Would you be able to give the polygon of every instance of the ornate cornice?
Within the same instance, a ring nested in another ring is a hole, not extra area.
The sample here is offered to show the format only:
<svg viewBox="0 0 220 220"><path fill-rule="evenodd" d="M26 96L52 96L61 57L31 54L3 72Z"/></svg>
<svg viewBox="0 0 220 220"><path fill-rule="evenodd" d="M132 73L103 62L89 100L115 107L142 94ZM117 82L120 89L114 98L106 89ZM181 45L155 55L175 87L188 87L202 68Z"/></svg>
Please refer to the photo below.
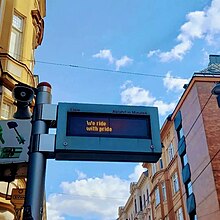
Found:
<svg viewBox="0 0 220 220"><path fill-rule="evenodd" d="M43 39L44 29L44 21L40 14L39 10L32 10L31 13L33 21L33 24L35 28L35 33L34 46L35 50L39 45L41 45Z"/></svg>

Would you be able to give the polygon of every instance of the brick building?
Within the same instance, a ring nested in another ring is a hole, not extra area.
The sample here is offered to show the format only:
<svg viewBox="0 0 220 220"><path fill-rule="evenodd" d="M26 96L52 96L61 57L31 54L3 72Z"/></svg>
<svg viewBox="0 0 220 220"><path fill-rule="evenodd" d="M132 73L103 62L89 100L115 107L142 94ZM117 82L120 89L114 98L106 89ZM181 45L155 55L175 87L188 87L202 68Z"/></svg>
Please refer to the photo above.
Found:
<svg viewBox="0 0 220 220"><path fill-rule="evenodd" d="M184 86L185 90L181 97L172 114L167 117L161 129L162 151L162 158L155 164L143 164L148 170L148 178L145 180L148 185L142 186L142 190L140 196L142 207L135 210L135 203L131 206L119 207L119 220L131 220L135 219L152 220L168 219L173 220L194 220L198 219L205 220L216 220L220 219L220 152L220 144L219 140L220 136L220 110L217 104L216 98L211 92L216 83L220 81L220 55L210 55L209 67L199 73L195 73L188 84ZM150 193L150 207L146 202L147 194ZM128 216L128 211L135 217L131 219L131 214ZM134 196L132 191L130 197ZM136 186L139 185L140 178ZM150 188L150 192L146 191Z"/></svg>

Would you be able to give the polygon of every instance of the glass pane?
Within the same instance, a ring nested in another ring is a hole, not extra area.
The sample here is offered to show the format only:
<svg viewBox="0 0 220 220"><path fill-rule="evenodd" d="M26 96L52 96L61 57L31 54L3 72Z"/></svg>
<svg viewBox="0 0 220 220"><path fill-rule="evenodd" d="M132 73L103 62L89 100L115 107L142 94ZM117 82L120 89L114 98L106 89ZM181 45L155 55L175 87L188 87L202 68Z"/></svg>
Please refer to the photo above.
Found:
<svg viewBox="0 0 220 220"><path fill-rule="evenodd" d="M13 22L12 23L13 27L19 29L17 30L22 31L23 25L23 19L17 15L14 15L13 18Z"/></svg>
<svg viewBox="0 0 220 220"><path fill-rule="evenodd" d="M188 162L188 158L186 154L183 156L183 166L185 166Z"/></svg>
<svg viewBox="0 0 220 220"><path fill-rule="evenodd" d="M2 113L1 117L4 119L8 119L10 115L10 106L7 104L3 103L2 106Z"/></svg>
<svg viewBox="0 0 220 220"><path fill-rule="evenodd" d="M20 55L21 41L21 35L23 35L16 30L17 29L12 29L10 41L9 52L9 54L15 58L15 59L19 59Z"/></svg>
<svg viewBox="0 0 220 220"><path fill-rule="evenodd" d="M190 181L187 185L188 195L191 195L193 192L192 186L192 182Z"/></svg>

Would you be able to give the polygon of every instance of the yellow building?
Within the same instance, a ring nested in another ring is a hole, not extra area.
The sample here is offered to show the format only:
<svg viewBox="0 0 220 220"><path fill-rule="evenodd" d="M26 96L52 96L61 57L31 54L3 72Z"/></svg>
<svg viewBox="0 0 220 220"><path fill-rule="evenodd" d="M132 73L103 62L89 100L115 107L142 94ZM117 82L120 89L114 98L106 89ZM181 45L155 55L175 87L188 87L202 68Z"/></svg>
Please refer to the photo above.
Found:
<svg viewBox="0 0 220 220"><path fill-rule="evenodd" d="M46 14L46 0L0 0L0 119L10 119L15 111L15 107L13 104L12 91L15 84L22 83L35 87L38 82L38 78L33 74L34 60L34 51L42 43L44 28L44 18ZM0 219L8 219L6 220L14 219L15 212L17 212L10 201L10 196L13 188L25 188L25 181L20 177L24 178L26 174L26 166L21 166L17 172L17 175L15 181L9 183L3 178L8 169L11 173L12 167L7 165L2 165L0 161Z"/></svg>

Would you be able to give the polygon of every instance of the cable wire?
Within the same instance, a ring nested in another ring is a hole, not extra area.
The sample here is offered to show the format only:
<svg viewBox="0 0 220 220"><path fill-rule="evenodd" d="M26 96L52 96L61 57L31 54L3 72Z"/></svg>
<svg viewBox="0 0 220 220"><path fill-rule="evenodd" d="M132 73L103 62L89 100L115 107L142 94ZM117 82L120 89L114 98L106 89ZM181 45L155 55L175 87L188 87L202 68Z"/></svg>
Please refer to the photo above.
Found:
<svg viewBox="0 0 220 220"><path fill-rule="evenodd" d="M142 76L147 77L163 78L178 79L182 79L182 78L175 76L169 76L157 74L153 74L141 72L137 72L127 71L116 70L103 68L92 67L79 65L73 64L69 64L54 62L44 61L38 60L34 60L28 59L18 54L14 54L16 55L22 59L24 61L32 62L41 64L45 64L50 65L59 66L73 68L83 69L95 71L109 72L125 74L130 75ZM11 52L1 47L1 49L5 51L6 53L10 53Z"/></svg>
<svg viewBox="0 0 220 220"><path fill-rule="evenodd" d="M121 71L114 70L102 68L91 67L87 66L83 66L71 64L66 64L54 62L51 62L36 60L25 59L25 61L35 62L38 63L52 65L68 67L75 68L91 70L98 71L110 72L127 74L132 75L144 76L151 77L163 78L167 78L167 76L161 75L151 74L140 72ZM207 101L201 110L199 114L192 125L185 137L187 137L190 133L197 121L200 116L211 98L212 94L211 94L208 99ZM218 154L220 152L220 148L212 158L202 170L192 183L192 186L201 175ZM186 193L185 191L178 200L173 206L168 213L168 214L173 210L176 205L183 197ZM158 181L159 183L160 181L164 175L164 172ZM180 79L179 77L175 77L173 76L169 78ZM179 147L174 155L174 158L177 153L178 153ZM5 52L6 50L1 47ZM171 141L175 139L173 137L173 139ZM64 193L60 193L58 194L62 194Z"/></svg>

